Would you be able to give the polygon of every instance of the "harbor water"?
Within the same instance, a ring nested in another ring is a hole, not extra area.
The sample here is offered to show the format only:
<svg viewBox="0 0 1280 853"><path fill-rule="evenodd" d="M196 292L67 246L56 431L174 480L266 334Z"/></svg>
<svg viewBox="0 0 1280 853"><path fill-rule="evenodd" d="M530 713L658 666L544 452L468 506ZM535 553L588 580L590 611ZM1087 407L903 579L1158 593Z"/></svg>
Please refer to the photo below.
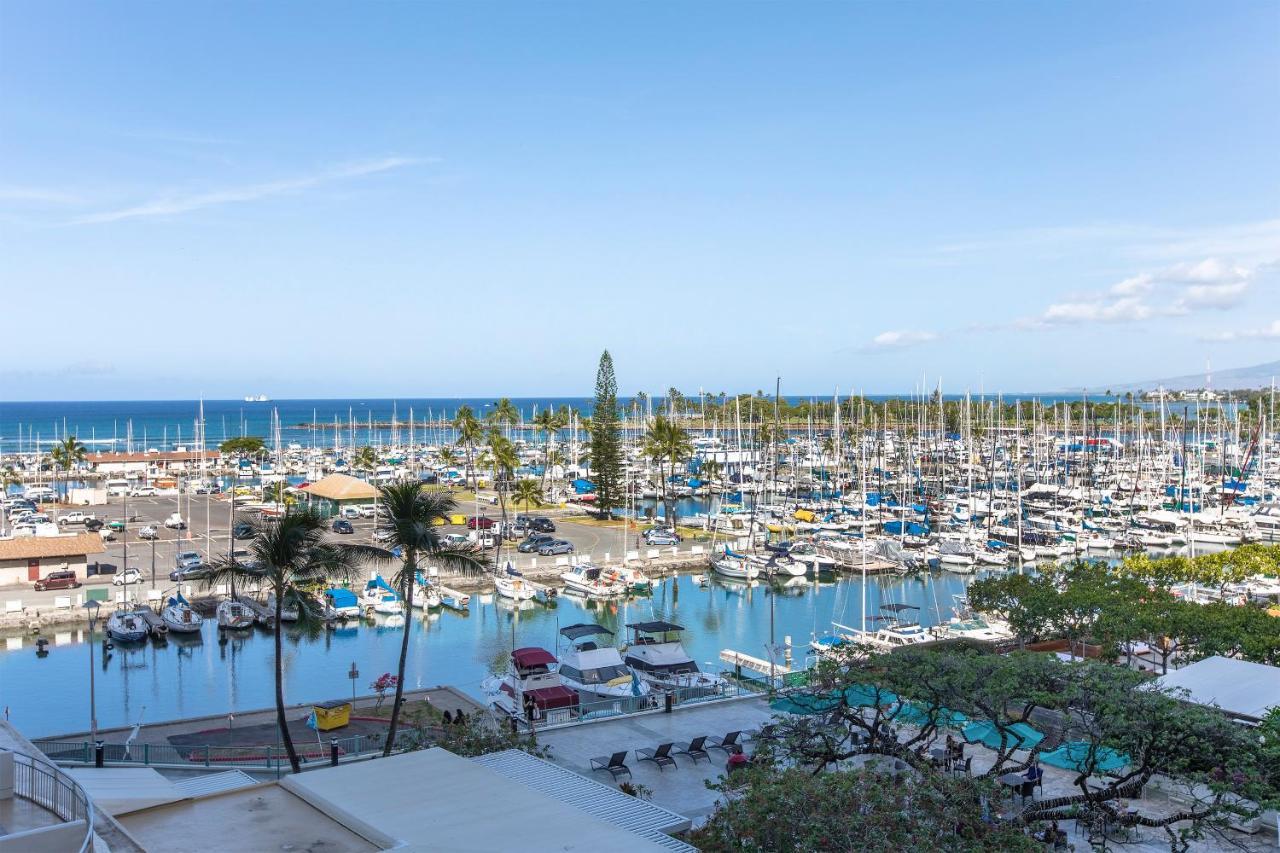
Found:
<svg viewBox="0 0 1280 853"><path fill-rule="evenodd" d="M770 638L771 610L775 642L791 637L796 665L803 665L810 637L828 632L833 621L859 628L862 616L863 586L859 577L821 583L802 579L785 586L711 581L701 586L691 574L657 581L650 596L595 603L564 594L551 606L528 602L519 605L488 595L473 595L466 613L445 610L413 613L406 685L411 688L450 684L480 699L480 681L504 668L511 647L534 645L555 650L559 628L581 622L597 622L617 632L615 643L625 642L625 623L661 618L683 625L689 654L705 669L720 669L719 652L726 647L762 658ZM200 639L170 638L164 643L116 644L104 661L99 637L95 637L96 701L100 728L265 708L273 706L273 646L270 633L256 628L221 643L213 619L207 619ZM13 634L0 643L0 702L12 722L31 738L89 730L89 650L83 629L47 630L47 655L37 655L36 636ZM370 682L396 668L401 638L400 622L378 619L308 637L287 629L283 660L286 700L292 704L324 700L369 693ZM918 620L926 626L950 619L954 596L962 594L970 577L938 572L911 577L868 578L865 595L869 629L883 602L919 605ZM360 674L354 684L347 674L354 663Z"/></svg>

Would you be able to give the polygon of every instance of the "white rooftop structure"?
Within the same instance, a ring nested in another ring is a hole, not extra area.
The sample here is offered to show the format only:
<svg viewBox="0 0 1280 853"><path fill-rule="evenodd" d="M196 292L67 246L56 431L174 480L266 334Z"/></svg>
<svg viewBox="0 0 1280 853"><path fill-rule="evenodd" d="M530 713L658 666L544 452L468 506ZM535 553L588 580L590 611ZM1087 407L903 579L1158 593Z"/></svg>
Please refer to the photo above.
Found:
<svg viewBox="0 0 1280 853"><path fill-rule="evenodd" d="M287 777L278 784L283 788L381 849L436 851L443 853L504 853L511 850L608 851L612 853L655 853L685 845L646 837L653 824L640 819L636 832L620 823L618 810L611 815L587 813L582 802L540 790L503 772L437 747L375 760L346 764ZM641 812L656 808L641 800L623 795Z"/></svg>
<svg viewBox="0 0 1280 853"><path fill-rule="evenodd" d="M1228 714L1248 721L1260 721L1270 709L1280 705L1280 668L1218 656L1214 656L1172 671L1156 680L1161 686L1186 690L1188 699L1196 704L1216 706Z"/></svg>

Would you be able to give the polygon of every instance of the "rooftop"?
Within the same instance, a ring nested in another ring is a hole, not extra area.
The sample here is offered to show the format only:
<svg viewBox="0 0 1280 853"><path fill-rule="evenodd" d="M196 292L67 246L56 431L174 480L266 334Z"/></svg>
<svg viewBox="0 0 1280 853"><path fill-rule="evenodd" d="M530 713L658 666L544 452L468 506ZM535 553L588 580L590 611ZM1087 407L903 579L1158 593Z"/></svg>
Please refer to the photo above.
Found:
<svg viewBox="0 0 1280 853"><path fill-rule="evenodd" d="M362 480L343 474L334 473L316 482L303 486L301 490L318 497L336 501L349 500L373 500L378 493L376 488Z"/></svg>
<svg viewBox="0 0 1280 853"><path fill-rule="evenodd" d="M96 533L80 533L51 536L25 536L0 539L0 560L13 560L68 557L102 553L106 550L101 536Z"/></svg>

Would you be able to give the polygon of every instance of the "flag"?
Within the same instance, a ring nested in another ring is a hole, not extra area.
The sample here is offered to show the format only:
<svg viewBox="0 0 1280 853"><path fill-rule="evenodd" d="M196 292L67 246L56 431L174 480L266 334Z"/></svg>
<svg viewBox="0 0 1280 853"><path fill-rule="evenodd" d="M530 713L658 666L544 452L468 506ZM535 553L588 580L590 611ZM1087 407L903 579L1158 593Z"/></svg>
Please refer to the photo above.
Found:
<svg viewBox="0 0 1280 853"><path fill-rule="evenodd" d="M313 730L318 730L317 720L315 711L313 709L306 722L307 727Z"/></svg>

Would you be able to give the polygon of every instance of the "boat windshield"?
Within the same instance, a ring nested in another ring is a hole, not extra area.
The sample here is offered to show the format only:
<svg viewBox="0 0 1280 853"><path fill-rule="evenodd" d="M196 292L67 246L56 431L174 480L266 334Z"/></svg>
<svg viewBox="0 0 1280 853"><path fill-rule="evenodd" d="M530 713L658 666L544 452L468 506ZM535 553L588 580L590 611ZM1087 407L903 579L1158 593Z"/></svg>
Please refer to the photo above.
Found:
<svg viewBox="0 0 1280 853"><path fill-rule="evenodd" d="M604 666L596 668L579 670L561 664L560 673L564 676L584 684L604 684L621 677L626 677L630 675L628 668L621 665Z"/></svg>

